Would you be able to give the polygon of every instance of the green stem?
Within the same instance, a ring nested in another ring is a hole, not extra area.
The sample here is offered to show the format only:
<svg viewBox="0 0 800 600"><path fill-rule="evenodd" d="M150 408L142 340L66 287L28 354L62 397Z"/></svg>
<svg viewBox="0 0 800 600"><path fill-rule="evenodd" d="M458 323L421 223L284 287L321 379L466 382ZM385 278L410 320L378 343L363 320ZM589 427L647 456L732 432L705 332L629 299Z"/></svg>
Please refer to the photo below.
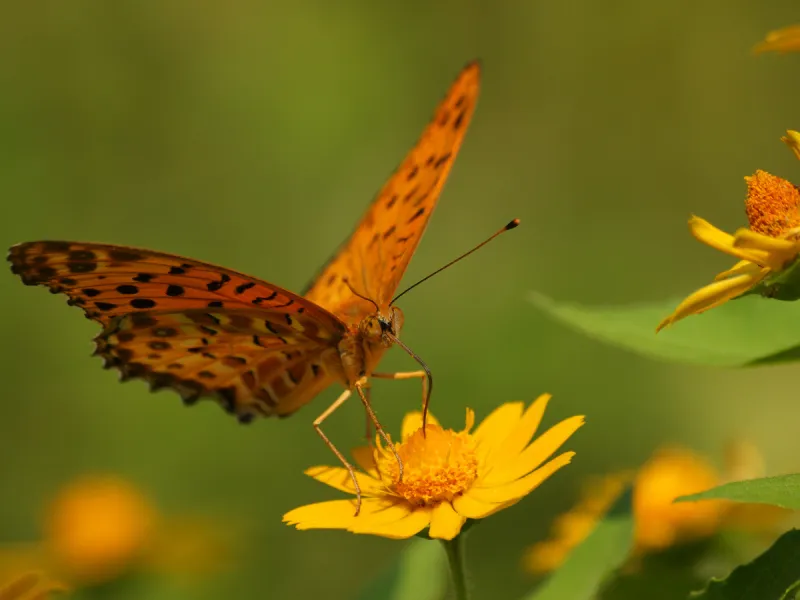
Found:
<svg viewBox="0 0 800 600"><path fill-rule="evenodd" d="M448 559L456 600L469 600L469 596L467 588L466 575L464 560L464 535L459 534L452 540L442 540Z"/></svg>

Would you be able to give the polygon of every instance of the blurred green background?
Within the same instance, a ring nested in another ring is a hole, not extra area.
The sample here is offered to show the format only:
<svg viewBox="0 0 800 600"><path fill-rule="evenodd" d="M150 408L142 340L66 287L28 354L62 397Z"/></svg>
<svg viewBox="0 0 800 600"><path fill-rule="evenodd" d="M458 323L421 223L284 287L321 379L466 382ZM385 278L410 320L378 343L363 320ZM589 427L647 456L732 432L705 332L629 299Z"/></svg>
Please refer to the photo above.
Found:
<svg viewBox="0 0 800 600"><path fill-rule="evenodd" d="M483 59L483 90L473 124L433 219L404 280L410 284L517 216L523 226L404 298L404 341L427 361L437 377L432 409L445 424L462 427L465 404L476 408L479 420L499 403L554 393L547 422L586 413L588 425L567 445L578 452L574 463L514 508L500 513L470 533L468 557L476 600L517 596L531 584L518 565L523 548L544 536L551 518L572 503L584 475L638 465L663 442L681 442L717 458L731 436L744 436L762 447L771 473L797 468L797 367L726 371L659 364L598 344L548 321L525 301L528 290L595 304L645 301L690 292L732 262L690 239L685 220L693 212L730 231L743 223L744 176L759 168L800 182L800 165L778 139L786 128L800 128L800 55L753 57L751 49L768 31L796 22L795 1L644 2L366 2L145 1L2 3L0 17L0 246L47 237L145 246L217 263L299 290L350 230L382 182L411 146L454 76L474 56ZM281 514L300 504L339 496L301 474L307 466L334 461L310 424L340 390L330 390L292 418L240 426L209 402L187 410L172 391L150 395L142 382L122 385L90 355L97 326L43 290L26 288L8 272L0 278L3 397L0 403L0 539L9 541L37 538L41 507L63 483L85 472L116 472L138 483L167 512L198 511L245 524L247 549L236 573L197 590L197 598L309 597L347 598L389 562L401 543L339 532L298 532L281 524ZM372 398L383 423L396 432L403 414L419 405L417 382L377 382ZM358 445L365 431L362 409L356 401L335 414L326 430L341 448ZM396 349L385 358L381 370L414 368L409 358Z"/></svg>

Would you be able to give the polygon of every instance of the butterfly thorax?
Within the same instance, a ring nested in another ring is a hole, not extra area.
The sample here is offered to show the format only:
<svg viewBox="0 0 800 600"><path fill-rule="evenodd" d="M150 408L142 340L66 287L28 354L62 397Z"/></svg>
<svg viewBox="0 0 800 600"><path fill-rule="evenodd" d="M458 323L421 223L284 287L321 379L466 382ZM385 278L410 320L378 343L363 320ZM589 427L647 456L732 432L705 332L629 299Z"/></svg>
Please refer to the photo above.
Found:
<svg viewBox="0 0 800 600"><path fill-rule="evenodd" d="M351 335L345 336L341 341L338 346L345 377L349 386L372 373L386 350L391 347L398 336L404 320L403 313L399 308L393 306L385 310L380 310L363 318L356 327L351 329Z"/></svg>

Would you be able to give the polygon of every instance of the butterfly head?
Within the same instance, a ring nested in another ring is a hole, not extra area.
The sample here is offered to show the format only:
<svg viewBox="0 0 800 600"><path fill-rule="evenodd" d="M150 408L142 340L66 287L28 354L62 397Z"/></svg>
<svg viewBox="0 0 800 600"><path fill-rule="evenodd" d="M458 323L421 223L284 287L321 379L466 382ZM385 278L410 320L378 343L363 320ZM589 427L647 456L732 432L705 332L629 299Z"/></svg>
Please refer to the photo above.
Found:
<svg viewBox="0 0 800 600"><path fill-rule="evenodd" d="M387 348L391 346L397 338L404 321L404 317L402 312L397 306L392 306L387 310L379 310L363 319L359 325L359 330L363 338L367 341L381 346Z"/></svg>

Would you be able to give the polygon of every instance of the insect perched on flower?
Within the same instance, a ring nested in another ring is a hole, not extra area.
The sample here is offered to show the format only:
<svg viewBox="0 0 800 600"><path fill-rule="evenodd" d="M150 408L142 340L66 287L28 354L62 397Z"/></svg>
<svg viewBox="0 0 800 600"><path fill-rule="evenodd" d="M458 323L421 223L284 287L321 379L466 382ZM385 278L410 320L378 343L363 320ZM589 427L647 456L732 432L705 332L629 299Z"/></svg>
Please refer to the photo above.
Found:
<svg viewBox="0 0 800 600"><path fill-rule="evenodd" d="M203 397L212 397L244 423L260 416L288 416L337 381L347 389L313 423L318 433L347 468L358 488L353 468L320 429L322 422L356 390L379 434L390 446L364 392L370 377L393 379L422 378L425 411L432 383L429 369L398 338L404 315L394 303L397 287L421 238L457 154L474 111L479 90L480 67L472 62L458 76L414 147L375 198L353 234L314 279L302 296L267 282L224 268L174 255L123 246L65 241L37 241L12 246L9 256L13 271L28 285L44 285L54 293L63 293L90 318L104 327L96 339L96 353L104 358L106 367L120 369L123 379L140 378L150 382L151 389L170 388L178 391L187 405ZM400 373L379 373L374 371L386 350L397 343L421 364L422 370Z"/></svg>

